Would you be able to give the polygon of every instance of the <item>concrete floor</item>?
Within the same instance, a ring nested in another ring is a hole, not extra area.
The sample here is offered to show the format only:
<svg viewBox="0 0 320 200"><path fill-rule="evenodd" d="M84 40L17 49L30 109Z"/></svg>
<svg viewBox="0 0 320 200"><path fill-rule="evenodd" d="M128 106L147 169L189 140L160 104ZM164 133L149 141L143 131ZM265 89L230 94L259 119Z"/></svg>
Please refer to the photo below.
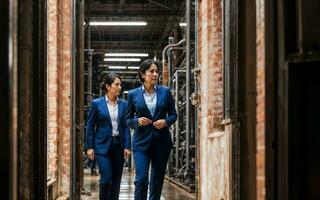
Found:
<svg viewBox="0 0 320 200"><path fill-rule="evenodd" d="M85 169L84 172L84 190L82 194L82 200L97 200L99 197L98 190L99 192L99 176L91 176L89 170L90 169ZM163 188L161 200L193 200L195 199L194 195L187 192L169 182L165 181ZM121 187L120 192L119 200L134 200L134 173L130 172L126 167L123 172Z"/></svg>

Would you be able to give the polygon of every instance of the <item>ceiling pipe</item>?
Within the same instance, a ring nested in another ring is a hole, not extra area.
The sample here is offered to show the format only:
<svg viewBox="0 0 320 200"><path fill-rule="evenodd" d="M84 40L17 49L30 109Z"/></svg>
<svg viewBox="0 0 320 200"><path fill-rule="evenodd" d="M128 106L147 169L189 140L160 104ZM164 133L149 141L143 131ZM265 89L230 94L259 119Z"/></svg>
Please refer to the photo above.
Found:
<svg viewBox="0 0 320 200"><path fill-rule="evenodd" d="M163 50L162 55L162 84L167 86L168 84L168 72L169 72L168 68L168 64L166 58L166 52L169 48L174 47L176 47L180 45L186 41L187 40L183 39L178 42L179 43L171 44L167 45Z"/></svg>

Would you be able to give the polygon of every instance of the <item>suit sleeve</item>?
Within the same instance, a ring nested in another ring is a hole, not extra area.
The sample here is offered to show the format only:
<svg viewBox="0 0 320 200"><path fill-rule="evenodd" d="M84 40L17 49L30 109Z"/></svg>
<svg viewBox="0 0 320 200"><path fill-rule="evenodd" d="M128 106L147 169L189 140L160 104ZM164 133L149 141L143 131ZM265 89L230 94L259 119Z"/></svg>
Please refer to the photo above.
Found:
<svg viewBox="0 0 320 200"><path fill-rule="evenodd" d="M168 116L165 118L166 124L168 127L170 126L176 121L177 117L177 113L175 108L175 104L171 93L169 88L167 91L168 94L167 103L168 112L167 110Z"/></svg>
<svg viewBox="0 0 320 200"><path fill-rule="evenodd" d="M93 142L95 135L95 128L97 117L97 112L98 112L96 103L93 100L91 103L91 107L88 114L86 128L86 149L93 149Z"/></svg>
<svg viewBox="0 0 320 200"><path fill-rule="evenodd" d="M133 92L129 92L128 97L126 113L125 119L126 123L126 126L130 128L135 129L138 127L138 118L135 117L135 109L133 101L133 94L134 96Z"/></svg>
<svg viewBox="0 0 320 200"><path fill-rule="evenodd" d="M124 130L125 136L125 148L127 149L131 149L131 139L130 128L127 127L129 126L125 126ZM126 107L127 109L127 105L128 105L126 101Z"/></svg>

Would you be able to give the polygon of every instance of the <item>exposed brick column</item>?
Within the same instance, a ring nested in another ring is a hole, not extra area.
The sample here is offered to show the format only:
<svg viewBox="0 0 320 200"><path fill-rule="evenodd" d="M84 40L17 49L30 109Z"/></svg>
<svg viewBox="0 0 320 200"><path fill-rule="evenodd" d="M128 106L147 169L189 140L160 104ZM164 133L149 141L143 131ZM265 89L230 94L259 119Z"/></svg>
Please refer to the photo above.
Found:
<svg viewBox="0 0 320 200"><path fill-rule="evenodd" d="M70 137L71 123L71 98L70 100L71 92L71 35L71 1L61 1L61 11L59 12L62 17L61 22L62 31L61 34L61 59L62 63L60 72L59 81L60 81L59 88L61 91L61 97L58 99L62 102L59 106L60 118L60 124L61 128L60 137L59 155L61 155L60 160L60 191L62 194L69 193L70 183L71 151L71 141Z"/></svg>
<svg viewBox="0 0 320 200"><path fill-rule="evenodd" d="M220 0L204 0L199 2L198 17L198 60L201 69L200 78L200 93L201 97L200 108L198 117L200 133L200 144L199 149L200 153L199 164L200 175L199 186L199 194L198 198L203 200L212 199L229 199L230 178L229 169L229 143L229 138L225 131L221 129L221 120L223 116L223 91L222 48L222 9Z"/></svg>
<svg viewBox="0 0 320 200"><path fill-rule="evenodd" d="M47 22L48 30L48 88L48 127L47 160L48 164L47 169L47 175L50 180L56 179L57 172L58 156L57 152L58 142L58 131L59 133L58 121L58 66L60 63L58 56L58 30L57 1L55 0L48 0L48 18Z"/></svg>
<svg viewBox="0 0 320 200"><path fill-rule="evenodd" d="M265 199L265 66L265 16L264 0L256 0L256 6L257 38L256 43L257 41L257 77L256 81L257 85L257 117L256 115L257 123L256 131L257 133L257 152L256 156L257 164L256 162L257 170L257 199L261 200Z"/></svg>
<svg viewBox="0 0 320 200"><path fill-rule="evenodd" d="M48 162L48 176L52 179L47 183L54 185L53 190L53 197L64 195L68 196L70 185L70 147L70 133L71 119L70 115L71 109L70 93L71 85L71 20L71 1L53 0L48 0L48 82Z"/></svg>

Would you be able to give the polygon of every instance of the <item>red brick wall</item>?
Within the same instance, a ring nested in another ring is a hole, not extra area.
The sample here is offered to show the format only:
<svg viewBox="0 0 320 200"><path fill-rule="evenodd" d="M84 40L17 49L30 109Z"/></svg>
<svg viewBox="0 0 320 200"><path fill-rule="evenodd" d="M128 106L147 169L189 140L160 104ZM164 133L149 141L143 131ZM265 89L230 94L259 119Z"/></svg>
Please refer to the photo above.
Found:
<svg viewBox="0 0 320 200"><path fill-rule="evenodd" d="M47 174L48 178L54 179L56 178L58 157L57 152L57 147L58 143L57 138L58 128L59 130L58 123L58 66L60 62L58 58L58 40L57 36L58 26L57 5L57 1L49 0L48 3L48 140L47 147L48 151L47 156L48 161Z"/></svg>
<svg viewBox="0 0 320 200"><path fill-rule="evenodd" d="M71 45L71 1L61 1L62 8L61 12L62 16L62 46L61 59L62 63L61 68L61 73L60 80L63 82L60 85L62 90L61 95L61 99L60 110L61 116L60 120L61 124L60 143L61 142L59 150L60 151L59 155L61 155L60 164L62 174L60 174L61 179L60 180L61 191L64 193L69 192L70 182L70 165L71 152L70 154L71 146L70 138L71 122L70 110L71 106L70 98L71 92Z"/></svg>
<svg viewBox="0 0 320 200"><path fill-rule="evenodd" d="M256 115L257 123L256 129L257 135L257 152L256 156L257 164L256 162L257 170L257 199L261 200L265 199L265 133L265 74L265 31L264 4L264 0L256 0L256 4L257 14L256 12L257 20L256 18L257 26L257 40L256 38L257 46L257 77L256 81L257 87L257 117Z"/></svg>
<svg viewBox="0 0 320 200"><path fill-rule="evenodd" d="M199 5L198 32L198 63L200 64L201 72L200 76L201 78L201 88L200 88L203 92L201 95L201 101L204 103L208 103L208 110L203 110L202 115L210 117L210 123L209 131L217 130L220 126L221 120L223 116L223 86L222 51L222 10L220 1L216 0L208 0L206 1L200 1Z"/></svg>
<svg viewBox="0 0 320 200"><path fill-rule="evenodd" d="M69 193L70 181L70 122L70 102L71 58L71 12L71 1L53 0L48 0L48 175L51 179L50 183L55 185L58 190L53 192L58 195L66 195Z"/></svg>
<svg viewBox="0 0 320 200"><path fill-rule="evenodd" d="M199 169L200 173L199 186L199 192L198 199L208 200L213 199L229 199L230 176L229 169L230 159L229 146L230 148L229 135L223 130L221 130L221 120L223 116L223 88L222 49L222 9L220 0L204 0L199 1L198 14L198 28L197 32L198 36L198 58L199 68L201 69L199 85L201 98L198 119L198 125L200 134L199 139Z"/></svg>

